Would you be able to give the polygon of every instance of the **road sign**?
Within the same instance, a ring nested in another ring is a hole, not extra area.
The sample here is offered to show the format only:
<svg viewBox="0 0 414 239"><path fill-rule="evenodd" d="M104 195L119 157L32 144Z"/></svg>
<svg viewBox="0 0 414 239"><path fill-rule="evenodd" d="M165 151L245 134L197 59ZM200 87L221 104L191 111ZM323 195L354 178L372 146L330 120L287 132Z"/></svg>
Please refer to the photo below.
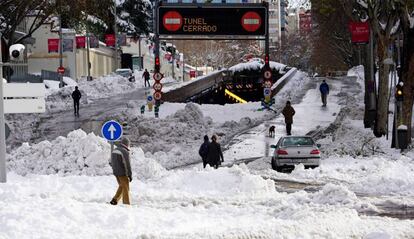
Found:
<svg viewBox="0 0 414 239"><path fill-rule="evenodd" d="M180 35L180 37L187 36L230 36L265 36L267 27L265 19L267 18L267 6L260 4L234 4L228 6L209 4L167 4L161 3L157 10L158 12L157 27L160 35Z"/></svg>
<svg viewBox="0 0 414 239"><path fill-rule="evenodd" d="M112 121L107 121L102 127L101 132L102 136L109 141L115 141L119 139L122 136L123 132L122 127L118 122L111 120Z"/></svg>
<svg viewBox="0 0 414 239"><path fill-rule="evenodd" d="M157 100L157 101L161 99L162 97L162 93L160 91L156 91L153 95L155 100Z"/></svg>
<svg viewBox="0 0 414 239"><path fill-rule="evenodd" d="M263 75L265 79L271 79L272 78L272 74L271 70L267 70L263 72L265 73Z"/></svg>
<svg viewBox="0 0 414 239"><path fill-rule="evenodd" d="M58 66L57 71L59 74L64 74L65 72L65 68L63 67L59 67Z"/></svg>
<svg viewBox="0 0 414 239"><path fill-rule="evenodd" d="M147 101L150 102L154 101L153 100L153 96L149 95L147 97Z"/></svg>
<svg viewBox="0 0 414 239"><path fill-rule="evenodd" d="M267 80L265 81L264 82L264 88L271 88L272 84L272 82L268 80Z"/></svg>
<svg viewBox="0 0 414 239"><path fill-rule="evenodd" d="M183 24L183 19L181 15L181 14L176 11L167 11L163 16L163 25L165 29L169 31L174 31L172 32L179 30Z"/></svg>
<svg viewBox="0 0 414 239"><path fill-rule="evenodd" d="M257 31L260 27L262 23L262 21L260 15L256 12L252 11L248 11L250 12L245 13L242 18L241 20L241 24L244 29L249 32L253 32Z"/></svg>
<svg viewBox="0 0 414 239"><path fill-rule="evenodd" d="M163 83L159 83L157 82L153 84L153 89L156 91L161 91L163 85L161 84Z"/></svg>
<svg viewBox="0 0 414 239"><path fill-rule="evenodd" d="M5 139L7 139L9 137L10 133L10 129L7 123L5 123Z"/></svg>
<svg viewBox="0 0 414 239"><path fill-rule="evenodd" d="M270 96L271 94L271 89L269 88L264 88L264 96Z"/></svg>
<svg viewBox="0 0 414 239"><path fill-rule="evenodd" d="M160 81L163 77L163 75L161 73L157 72L155 74L154 72L153 79L156 81Z"/></svg>

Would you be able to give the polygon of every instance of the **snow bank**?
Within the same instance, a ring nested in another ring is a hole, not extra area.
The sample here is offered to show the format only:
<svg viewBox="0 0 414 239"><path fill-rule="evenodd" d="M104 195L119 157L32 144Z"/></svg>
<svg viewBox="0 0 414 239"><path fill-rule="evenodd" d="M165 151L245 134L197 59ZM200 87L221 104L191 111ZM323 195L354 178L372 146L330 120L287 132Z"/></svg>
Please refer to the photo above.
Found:
<svg viewBox="0 0 414 239"><path fill-rule="evenodd" d="M262 69L263 65L263 64L258 61L253 60L253 61L248 62L244 63L240 63L229 68L229 70L233 72L233 73L238 72L240 72L246 70L258 70ZM270 61L269 64L271 69L279 72L282 73L282 72L286 67L286 65L276 62Z"/></svg>
<svg viewBox="0 0 414 239"><path fill-rule="evenodd" d="M31 174L46 174L71 175L111 175L112 171L109 164L110 152L110 145L102 138L97 136L92 133L88 134L81 130L76 130L69 133L67 137L59 137L52 141L43 141L37 144L32 145L25 143L20 147L8 154L7 161L8 169L21 175ZM138 178L147 178L161 175L165 170L157 163L151 159L145 158L144 153L141 148L131 148L131 162L133 170L137 173Z"/></svg>

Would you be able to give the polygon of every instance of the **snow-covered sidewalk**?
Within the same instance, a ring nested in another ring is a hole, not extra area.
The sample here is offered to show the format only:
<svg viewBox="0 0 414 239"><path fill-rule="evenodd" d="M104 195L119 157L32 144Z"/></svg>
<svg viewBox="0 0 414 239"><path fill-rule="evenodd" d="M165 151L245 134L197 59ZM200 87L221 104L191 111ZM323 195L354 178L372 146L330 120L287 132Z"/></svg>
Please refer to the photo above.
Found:
<svg viewBox="0 0 414 239"><path fill-rule="evenodd" d="M326 80L330 87L330 93L328 97L328 103L327 107L322 107L319 89L320 81L315 81L315 87L309 90L301 102L297 104L292 105L296 112L296 113L293 119L292 132L293 135L304 135L310 131L315 129L318 127L326 127L335 120L336 116L339 112L340 108L338 104L339 97L338 94L341 90L342 82L337 80ZM251 158L268 156L272 153L269 147L273 144L276 144L280 137L286 135L284 119L283 115L279 114L275 119L268 121L233 139L234 144L224 153L225 163L230 164L237 160L245 158ZM268 137L268 130L271 125L275 125L275 137L273 138ZM284 103L290 99L285 99Z"/></svg>

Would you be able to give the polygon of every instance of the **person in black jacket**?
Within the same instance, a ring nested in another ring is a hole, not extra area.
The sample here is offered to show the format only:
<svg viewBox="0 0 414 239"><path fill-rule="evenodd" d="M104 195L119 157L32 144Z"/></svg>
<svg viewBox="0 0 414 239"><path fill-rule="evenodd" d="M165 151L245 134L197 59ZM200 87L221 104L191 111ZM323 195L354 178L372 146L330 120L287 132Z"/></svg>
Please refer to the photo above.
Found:
<svg viewBox="0 0 414 239"><path fill-rule="evenodd" d="M203 168L205 168L207 164L208 148L209 142L210 144L209 139L207 135L204 136L204 141L202 145L200 146L199 150L199 154L202 158L203 164Z"/></svg>
<svg viewBox="0 0 414 239"><path fill-rule="evenodd" d="M115 176L119 186L117 191L113 199L109 203L116 206L122 196L123 204L130 204L129 188L129 184L132 180L132 174L130 162L130 156L129 149L130 143L129 138L122 138L120 143L112 153L111 158L111 162L110 164L112 168L114 176Z"/></svg>
<svg viewBox="0 0 414 239"><path fill-rule="evenodd" d="M207 162L210 166L215 168L217 169L220 164L221 166L221 162L224 162L224 158L222 152L221 147L219 143L217 143L217 136L215 135L214 134L211 138L211 143L209 143L208 147ZM220 159L221 157L221 161Z"/></svg>
<svg viewBox="0 0 414 239"><path fill-rule="evenodd" d="M75 86L75 90L72 92L72 96L74 103L74 112L75 116L79 116L79 104L81 97L81 93L78 89L78 86Z"/></svg>
<svg viewBox="0 0 414 239"><path fill-rule="evenodd" d="M144 86L147 87L147 83L148 83L148 87L149 87L151 86L149 80L150 78L150 74L147 70L146 68L142 76L144 79Z"/></svg>

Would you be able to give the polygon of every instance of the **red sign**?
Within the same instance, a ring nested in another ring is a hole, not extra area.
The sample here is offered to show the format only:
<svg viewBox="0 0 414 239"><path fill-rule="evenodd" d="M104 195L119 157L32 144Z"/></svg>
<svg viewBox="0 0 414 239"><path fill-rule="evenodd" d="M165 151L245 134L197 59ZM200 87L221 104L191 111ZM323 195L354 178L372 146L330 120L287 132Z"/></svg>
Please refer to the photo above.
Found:
<svg viewBox="0 0 414 239"><path fill-rule="evenodd" d="M183 19L181 15L181 14L176 11L170 11L163 15L163 27L169 31L176 31L180 29L183 24Z"/></svg>
<svg viewBox="0 0 414 239"><path fill-rule="evenodd" d="M76 36L76 48L78 49L87 47L86 46L86 37L84 36Z"/></svg>
<svg viewBox="0 0 414 239"><path fill-rule="evenodd" d="M192 70L190 72L190 77L196 77L196 71Z"/></svg>
<svg viewBox="0 0 414 239"><path fill-rule="evenodd" d="M59 74L64 74L65 72L65 68L63 67L59 67L58 66L57 71Z"/></svg>
<svg viewBox="0 0 414 239"><path fill-rule="evenodd" d="M160 91L156 91L153 95L154 99L158 101L159 100L162 98L162 93Z"/></svg>
<svg viewBox="0 0 414 239"><path fill-rule="evenodd" d="M241 24L244 29L249 32L253 32L257 31L260 27L262 23L262 21L260 16L258 13L251 11L247 12L246 12L241 19Z"/></svg>
<svg viewBox="0 0 414 239"><path fill-rule="evenodd" d="M157 82L153 84L153 89L156 91L161 91L162 87L162 84Z"/></svg>
<svg viewBox="0 0 414 239"><path fill-rule="evenodd" d="M268 70L264 71L264 77L267 81L268 80L272 78L272 74L271 70Z"/></svg>
<svg viewBox="0 0 414 239"><path fill-rule="evenodd" d="M370 31L368 22L350 22L349 25L350 30L352 35L351 38L352 43L368 43L369 41Z"/></svg>
<svg viewBox="0 0 414 239"><path fill-rule="evenodd" d="M115 47L115 34L106 34L105 37L105 42L107 46L111 46Z"/></svg>
<svg viewBox="0 0 414 239"><path fill-rule="evenodd" d="M312 18L311 13L303 13L299 14L299 28L301 32L310 32L312 27Z"/></svg>
<svg viewBox="0 0 414 239"><path fill-rule="evenodd" d="M56 53L59 52L59 39L48 39L48 51L49 53L56 52Z"/></svg>

